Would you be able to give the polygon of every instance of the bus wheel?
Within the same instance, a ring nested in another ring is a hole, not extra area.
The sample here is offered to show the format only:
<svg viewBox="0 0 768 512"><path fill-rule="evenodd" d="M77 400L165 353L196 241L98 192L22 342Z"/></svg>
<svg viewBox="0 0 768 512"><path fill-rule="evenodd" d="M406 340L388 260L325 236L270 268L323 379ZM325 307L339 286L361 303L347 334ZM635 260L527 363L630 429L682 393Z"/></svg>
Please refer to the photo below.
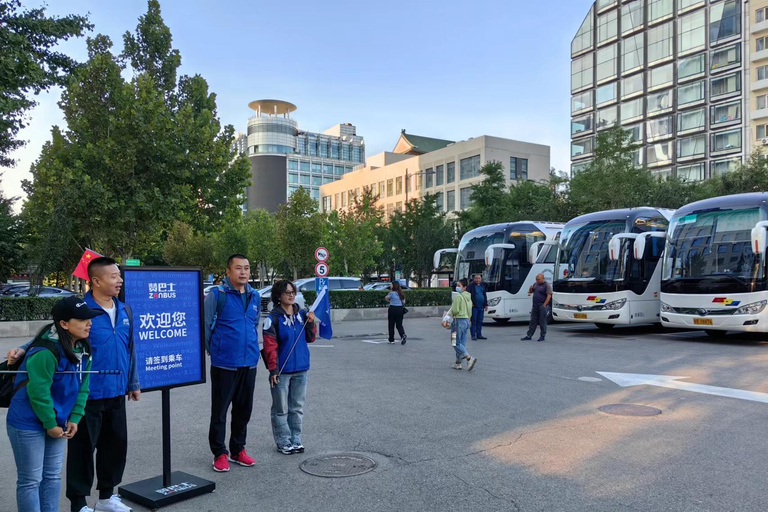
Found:
<svg viewBox="0 0 768 512"><path fill-rule="evenodd" d="M615 326L615 324L595 323L595 326L600 330L606 331L609 330L613 329Z"/></svg>
<svg viewBox="0 0 768 512"><path fill-rule="evenodd" d="M727 332L728 331L717 330L713 330L709 329L711 330L705 330L705 332L709 337L717 339L724 338Z"/></svg>
<svg viewBox="0 0 768 512"><path fill-rule="evenodd" d="M509 318L493 318L494 321L500 324L503 324L508 322L509 320Z"/></svg>
<svg viewBox="0 0 768 512"><path fill-rule="evenodd" d="M547 309L547 316L546 320L548 325L550 325L554 323L554 319L552 310L551 306L548 306Z"/></svg>

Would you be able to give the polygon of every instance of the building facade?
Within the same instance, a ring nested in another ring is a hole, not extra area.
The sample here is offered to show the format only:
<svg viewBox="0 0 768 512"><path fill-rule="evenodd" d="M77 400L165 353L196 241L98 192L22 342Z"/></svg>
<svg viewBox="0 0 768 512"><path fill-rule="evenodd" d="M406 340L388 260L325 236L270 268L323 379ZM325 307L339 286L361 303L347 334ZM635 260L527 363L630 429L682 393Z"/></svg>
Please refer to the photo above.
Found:
<svg viewBox="0 0 768 512"><path fill-rule="evenodd" d="M296 106L288 102L277 100L258 100L248 104L257 114L248 120L247 132L244 143L241 136L235 140L236 147L248 156L251 163L252 185L246 188L245 210L261 208L274 212L301 186L308 190L314 199L320 201L320 186L338 180L365 161L365 146L363 137L357 135L355 126L348 123L337 125L321 133L301 131L297 121L290 116L296 110Z"/></svg>
<svg viewBox="0 0 768 512"><path fill-rule="evenodd" d="M754 148L764 154L768 153L768 0L753 0L747 4L751 7L748 13L749 23L749 87L750 99L748 111L750 115L750 133L748 139L754 142Z"/></svg>
<svg viewBox="0 0 768 512"><path fill-rule="evenodd" d="M471 187L484 179L479 169L488 162L497 161L502 163L508 186L527 180L548 180L550 169L550 150L548 146L495 137L483 136L459 142L416 136L402 132L394 151L380 154L369 158L366 165L344 176L341 180L326 184L321 187L321 210L327 212L348 208L367 189L373 190L378 198L377 204L384 209L387 219L396 211L403 211L407 201L428 194L436 194L438 207L447 213L463 210L470 206ZM419 148L431 150L421 154Z"/></svg>
<svg viewBox="0 0 768 512"><path fill-rule="evenodd" d="M673 176L690 181L703 180L729 171L746 158L751 149L750 122L750 47L754 46L748 35L750 3L738 0L595 0L572 42L571 87L571 169L574 173L586 168L592 158L597 135L603 130L615 126L631 131L635 140L642 146L635 156L637 166L645 165L653 174L666 177Z"/></svg>

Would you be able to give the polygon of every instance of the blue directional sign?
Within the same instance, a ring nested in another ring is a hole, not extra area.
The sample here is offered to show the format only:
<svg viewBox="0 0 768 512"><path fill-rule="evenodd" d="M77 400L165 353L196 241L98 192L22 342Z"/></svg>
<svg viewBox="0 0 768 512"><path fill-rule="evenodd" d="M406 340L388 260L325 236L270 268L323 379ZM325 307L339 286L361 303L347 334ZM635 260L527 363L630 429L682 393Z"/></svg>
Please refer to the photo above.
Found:
<svg viewBox="0 0 768 512"><path fill-rule="evenodd" d="M319 293L324 287L328 287L329 285L329 279L326 277L323 278L317 277L315 279L315 284L316 292Z"/></svg>

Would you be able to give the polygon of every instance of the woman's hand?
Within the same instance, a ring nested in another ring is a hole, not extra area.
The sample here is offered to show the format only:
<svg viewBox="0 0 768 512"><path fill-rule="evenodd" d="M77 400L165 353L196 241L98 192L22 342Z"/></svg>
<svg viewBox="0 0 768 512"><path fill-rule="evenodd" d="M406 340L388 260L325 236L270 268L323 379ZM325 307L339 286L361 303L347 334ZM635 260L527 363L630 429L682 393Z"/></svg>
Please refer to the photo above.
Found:
<svg viewBox="0 0 768 512"><path fill-rule="evenodd" d="M71 439L76 433L78 429L78 424L73 422L68 421L66 425L66 429L64 433L63 437L69 438Z"/></svg>
<svg viewBox="0 0 768 512"><path fill-rule="evenodd" d="M50 437L55 438L60 438L64 437L64 432L62 428L58 426L50 429L47 429L47 433Z"/></svg>
<svg viewBox="0 0 768 512"><path fill-rule="evenodd" d="M309 322L313 322L316 320L316 316L314 312L309 312L307 316L308 323Z"/></svg>
<svg viewBox="0 0 768 512"><path fill-rule="evenodd" d="M275 388L277 385L279 381L279 379L278 375L274 374L276 375L271 375L269 379L271 388Z"/></svg>

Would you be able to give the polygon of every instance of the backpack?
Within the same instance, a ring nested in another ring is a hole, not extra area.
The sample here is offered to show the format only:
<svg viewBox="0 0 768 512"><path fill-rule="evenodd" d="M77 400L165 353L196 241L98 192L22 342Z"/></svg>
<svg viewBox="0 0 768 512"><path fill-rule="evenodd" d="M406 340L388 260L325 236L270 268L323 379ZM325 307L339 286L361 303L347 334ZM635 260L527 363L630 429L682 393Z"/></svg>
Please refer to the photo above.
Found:
<svg viewBox="0 0 768 512"><path fill-rule="evenodd" d="M225 307L226 301L226 292L223 285L219 285L210 292L212 293L217 292L216 297L217 301L216 310L211 323L210 334L212 335L215 327L218 316L222 313ZM253 295L253 292L250 294Z"/></svg>
<svg viewBox="0 0 768 512"><path fill-rule="evenodd" d="M8 408L15 393L27 384L28 379L24 379L18 386L14 386L14 382L18 373L0 373L0 408ZM55 342L38 336L30 345L27 349L27 353L34 347L42 347L52 352L56 358L57 366L60 360L59 350ZM27 354L11 366L7 360L0 364L0 371L18 371L22 364Z"/></svg>

